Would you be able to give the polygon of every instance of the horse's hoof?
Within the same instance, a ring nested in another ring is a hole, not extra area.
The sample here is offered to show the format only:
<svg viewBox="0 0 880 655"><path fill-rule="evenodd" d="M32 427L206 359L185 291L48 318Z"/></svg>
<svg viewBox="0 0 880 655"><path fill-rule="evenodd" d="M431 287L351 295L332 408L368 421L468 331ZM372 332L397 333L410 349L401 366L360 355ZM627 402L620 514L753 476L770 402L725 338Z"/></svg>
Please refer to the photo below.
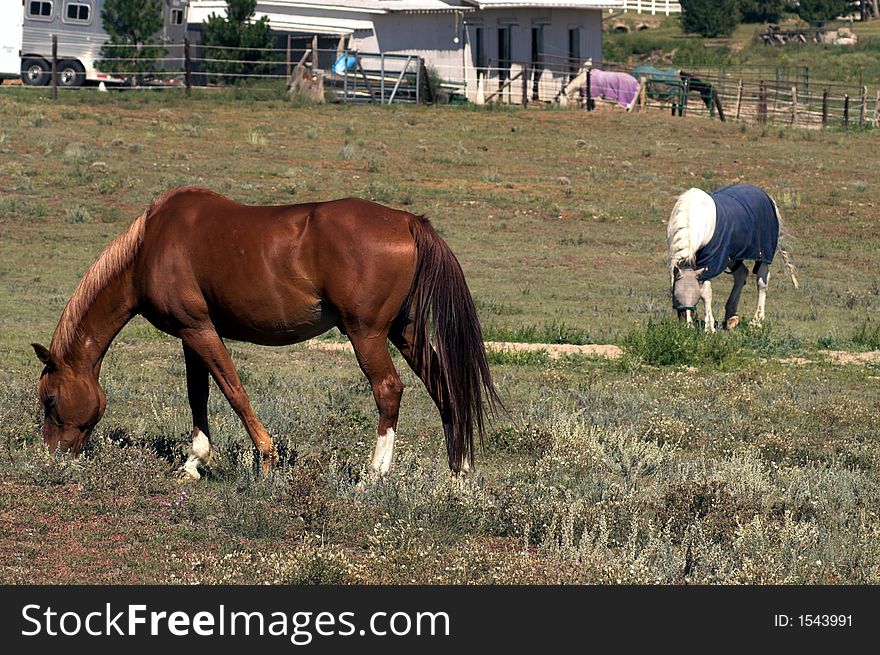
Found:
<svg viewBox="0 0 880 655"><path fill-rule="evenodd" d="M734 316L726 319L726 328L729 330L733 330L739 325L740 321L740 316Z"/></svg>

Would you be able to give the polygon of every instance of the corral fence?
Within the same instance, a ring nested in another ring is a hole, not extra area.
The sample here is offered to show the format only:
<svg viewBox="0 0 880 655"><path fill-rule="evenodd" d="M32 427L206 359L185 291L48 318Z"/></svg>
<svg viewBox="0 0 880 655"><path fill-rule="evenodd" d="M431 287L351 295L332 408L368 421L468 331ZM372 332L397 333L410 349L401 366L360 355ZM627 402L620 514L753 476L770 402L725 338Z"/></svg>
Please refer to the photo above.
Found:
<svg viewBox="0 0 880 655"><path fill-rule="evenodd" d="M590 110L589 76L577 87L577 79L587 67L633 73L634 66L615 62L587 62L540 52L534 62L492 61L469 71L473 78L452 82L439 81L460 79L463 69L447 70L438 65L431 72L418 55L367 53L339 48L320 48L317 37L295 43L288 37L286 48L230 48L188 43L166 46L166 54L126 70L131 58L105 58L119 81L126 80L128 88L180 87L188 93L195 87L216 88L253 80L274 80L317 99L343 102L396 103L435 102L438 91L448 98L458 96L472 102L521 104L557 102L565 92ZM804 127L877 127L880 122L880 90L861 85L811 81L808 68L720 68L688 67L679 78L639 76L642 85L634 110L668 110L679 116L698 115L726 120ZM58 68L57 43L54 37L51 81L53 99L64 80Z"/></svg>
<svg viewBox="0 0 880 655"><path fill-rule="evenodd" d="M339 48L319 48L317 36L305 45L288 40L286 48L232 48L190 43L188 39L183 43L164 45L165 55L137 61L134 57L104 57L98 65L103 65L111 73L115 88L144 90L172 87L183 88L188 96L192 88L220 88L258 80L274 81L320 98L343 102L404 103L430 102L434 100L424 60L417 55L369 53ZM59 69L58 38L53 35L51 73L48 77L52 95L55 99L59 88L68 88Z"/></svg>

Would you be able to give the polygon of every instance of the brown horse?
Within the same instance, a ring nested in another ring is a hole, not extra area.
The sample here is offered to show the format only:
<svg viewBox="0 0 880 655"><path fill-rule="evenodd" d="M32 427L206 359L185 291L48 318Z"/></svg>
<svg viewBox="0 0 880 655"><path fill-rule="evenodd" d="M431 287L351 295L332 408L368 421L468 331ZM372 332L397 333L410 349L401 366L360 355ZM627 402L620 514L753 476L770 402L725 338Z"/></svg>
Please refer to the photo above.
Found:
<svg viewBox="0 0 880 655"><path fill-rule="evenodd" d="M138 313L162 331L182 339L189 402L193 418L193 448L183 471L196 479L211 450L207 417L209 373L238 415L262 457L265 470L277 457L271 438L255 414L222 338L268 345L285 345L307 340L336 326L351 340L359 365L370 382L379 414L378 437L371 468L381 475L390 469L403 387L387 348L389 338L426 387L439 410L445 435L449 466L457 474L473 465L475 427L482 440L486 400L491 410L498 401L489 370L474 304L457 259L426 218L358 199L280 206L244 206L202 188L176 189L155 202L103 251L81 280L62 313L49 348L32 344L44 366L38 389L45 413L43 436L49 449L78 453L105 411L105 395L98 381L102 361L114 337Z"/></svg>

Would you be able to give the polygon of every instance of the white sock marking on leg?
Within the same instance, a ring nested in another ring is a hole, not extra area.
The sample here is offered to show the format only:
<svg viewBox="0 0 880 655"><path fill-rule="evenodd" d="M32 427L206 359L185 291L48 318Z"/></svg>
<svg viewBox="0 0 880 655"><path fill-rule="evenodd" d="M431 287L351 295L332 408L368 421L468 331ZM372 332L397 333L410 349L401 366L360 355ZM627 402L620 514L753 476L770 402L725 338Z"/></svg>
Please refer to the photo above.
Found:
<svg viewBox="0 0 880 655"><path fill-rule="evenodd" d="M378 437L371 464L371 468L375 471L383 475L389 471L393 458L393 451L394 447L395 433L393 429L389 427L384 435L379 435Z"/></svg>

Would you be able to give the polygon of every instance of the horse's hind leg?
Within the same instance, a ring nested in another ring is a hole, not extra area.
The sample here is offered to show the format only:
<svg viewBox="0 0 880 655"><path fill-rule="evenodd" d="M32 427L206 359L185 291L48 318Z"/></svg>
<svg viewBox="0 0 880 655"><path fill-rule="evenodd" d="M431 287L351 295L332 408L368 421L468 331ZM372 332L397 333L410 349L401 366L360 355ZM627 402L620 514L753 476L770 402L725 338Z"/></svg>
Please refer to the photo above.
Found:
<svg viewBox="0 0 880 655"><path fill-rule="evenodd" d="M184 343L201 362L210 373L234 410L239 416L255 446L261 454L264 472L268 473L271 464L277 460L277 453L270 437L252 409L250 402L238 375L230 355L223 342L211 325L198 328L180 330L180 337Z"/></svg>
<svg viewBox="0 0 880 655"><path fill-rule="evenodd" d="M756 311L753 319L753 323L760 325L763 321L765 317L765 304L769 278L769 264L766 262L760 262L755 264L754 272L756 277L756 281L758 296Z"/></svg>
<svg viewBox="0 0 880 655"><path fill-rule="evenodd" d="M748 278L748 270L742 261L738 261L733 264L731 268L733 279L733 286L729 297L725 306L725 315L724 324L727 329L732 330L739 324L738 307L742 291Z"/></svg>
<svg viewBox="0 0 880 655"><path fill-rule="evenodd" d="M183 348L186 367L187 393L193 420L192 443L191 453L182 469L183 473L190 478L197 480L201 477L198 468L207 464L211 451L210 436L207 418L207 404L209 392L208 370L197 354L188 346L184 344Z"/></svg>
<svg viewBox="0 0 880 655"><path fill-rule="evenodd" d="M451 453L453 434L453 429L451 412L445 399L449 395L440 373L439 359L432 347L430 351L431 362L423 362L413 347L414 340L413 329L413 324L409 323L405 326L395 326L388 336L392 342L399 350L410 367L423 382L429 394L437 407L440 414L447 446L447 451ZM466 456L456 466L454 462L452 468L454 473L469 473L471 464Z"/></svg>
<svg viewBox="0 0 880 655"><path fill-rule="evenodd" d="M393 460L393 452L403 386L394 366L388 349L386 333L367 337L357 333L349 332L349 338L353 346L359 365L370 383L379 414L379 420L377 428L377 441L370 467L374 472L384 476L389 470Z"/></svg>

